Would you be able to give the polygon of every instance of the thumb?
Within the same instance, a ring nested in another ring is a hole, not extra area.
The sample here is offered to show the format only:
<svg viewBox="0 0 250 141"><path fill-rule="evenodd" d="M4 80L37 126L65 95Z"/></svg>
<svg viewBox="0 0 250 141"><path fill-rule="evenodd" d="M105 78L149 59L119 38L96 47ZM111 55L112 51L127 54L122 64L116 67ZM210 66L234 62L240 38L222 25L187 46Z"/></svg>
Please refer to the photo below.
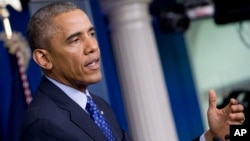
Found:
<svg viewBox="0 0 250 141"><path fill-rule="evenodd" d="M214 89L210 89L208 92L209 96L209 110L211 108L212 109L217 108L216 98L216 94Z"/></svg>

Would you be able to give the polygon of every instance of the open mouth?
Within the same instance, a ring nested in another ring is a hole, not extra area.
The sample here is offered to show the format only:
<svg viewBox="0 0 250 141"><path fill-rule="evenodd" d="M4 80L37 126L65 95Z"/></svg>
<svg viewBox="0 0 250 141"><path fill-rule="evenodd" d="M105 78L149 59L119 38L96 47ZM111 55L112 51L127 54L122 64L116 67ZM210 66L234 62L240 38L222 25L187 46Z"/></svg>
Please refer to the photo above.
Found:
<svg viewBox="0 0 250 141"><path fill-rule="evenodd" d="M91 61L88 63L86 64L88 65L85 65L88 69L95 70L100 68L100 59L98 58L96 59L95 59Z"/></svg>

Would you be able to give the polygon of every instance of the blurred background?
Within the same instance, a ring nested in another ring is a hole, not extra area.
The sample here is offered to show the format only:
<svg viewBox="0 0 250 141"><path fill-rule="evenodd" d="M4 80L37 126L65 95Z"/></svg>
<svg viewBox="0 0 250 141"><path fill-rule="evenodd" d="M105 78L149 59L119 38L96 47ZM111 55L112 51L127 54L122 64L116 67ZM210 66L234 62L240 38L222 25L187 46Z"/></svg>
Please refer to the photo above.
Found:
<svg viewBox="0 0 250 141"><path fill-rule="evenodd" d="M101 50L103 79L98 83L89 87L90 91L102 97L111 104L122 128L131 134L136 141L160 141L164 140L179 141L190 141L208 129L206 113L208 106L208 97L207 93L209 89L216 89L218 108L224 107L230 97L237 98L246 108L245 112L247 115L250 89L250 25L250 2L227 0L144 0L67 0L75 3L85 11L89 16L96 29L98 42ZM0 0L0 13L1 18L0 35L0 85L0 141L18 141L22 119L30 99L35 96L35 92L42 75L38 66L33 62L26 37L26 29L30 16L39 8L44 5L58 0ZM13 37L8 39L7 33L8 29L9 20ZM248 114L246 121L248 125Z"/></svg>

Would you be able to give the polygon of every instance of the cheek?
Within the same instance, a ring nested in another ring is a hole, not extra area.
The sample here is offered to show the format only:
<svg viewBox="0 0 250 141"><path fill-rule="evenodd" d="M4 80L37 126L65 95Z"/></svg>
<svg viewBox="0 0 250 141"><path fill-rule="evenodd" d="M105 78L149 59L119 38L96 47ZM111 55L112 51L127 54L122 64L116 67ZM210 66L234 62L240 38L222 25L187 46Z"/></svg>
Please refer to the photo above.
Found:
<svg viewBox="0 0 250 141"><path fill-rule="evenodd" d="M81 70L82 66L82 63L81 65L80 59L76 59L79 57L75 56L72 56L68 54L67 55L60 57L58 57L57 61L53 63L56 63L55 66L59 66L61 67L57 69L62 69L58 71L62 71L66 72L65 71L73 74L74 72L74 74L78 72L80 68Z"/></svg>
<svg viewBox="0 0 250 141"><path fill-rule="evenodd" d="M74 58L72 58L71 62L71 66L70 67L74 68L72 69L77 69L77 70L82 72L84 68L84 63L83 59L85 59L81 56L74 56Z"/></svg>

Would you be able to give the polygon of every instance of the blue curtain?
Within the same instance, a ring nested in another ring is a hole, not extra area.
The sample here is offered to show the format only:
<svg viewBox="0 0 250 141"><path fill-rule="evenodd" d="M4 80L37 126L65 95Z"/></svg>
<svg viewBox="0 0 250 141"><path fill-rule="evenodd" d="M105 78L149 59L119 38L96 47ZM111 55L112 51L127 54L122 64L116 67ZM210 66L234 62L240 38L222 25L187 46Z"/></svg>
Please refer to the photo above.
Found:
<svg viewBox="0 0 250 141"><path fill-rule="evenodd" d="M168 0L170 1L162 0L154 0L150 8L150 11L153 17L153 23L154 31L161 61L163 69L164 74L172 109L176 127L179 139L179 141L190 141L200 135L204 132L203 122L201 116L200 108L195 88L192 72L190 64L184 36L182 32L163 32L160 26L159 16L162 11L168 11L172 9L176 4L176 0Z"/></svg>
<svg viewBox="0 0 250 141"><path fill-rule="evenodd" d="M4 46L4 42L2 40L0 43L0 63L1 67L0 72L0 114L1 112L0 121L0 141L19 141L20 130L22 121L27 105L25 101L24 91L21 79L18 68L16 56L8 53L8 49ZM26 39L26 29L29 18L30 17L28 7L23 7L22 13L15 11L12 7L8 6L7 8L10 14L10 20L13 32L21 32ZM31 92L33 95L40 81L41 77L41 72L39 67L31 59L27 71L27 75L30 86ZM3 32L2 24L0 28Z"/></svg>

